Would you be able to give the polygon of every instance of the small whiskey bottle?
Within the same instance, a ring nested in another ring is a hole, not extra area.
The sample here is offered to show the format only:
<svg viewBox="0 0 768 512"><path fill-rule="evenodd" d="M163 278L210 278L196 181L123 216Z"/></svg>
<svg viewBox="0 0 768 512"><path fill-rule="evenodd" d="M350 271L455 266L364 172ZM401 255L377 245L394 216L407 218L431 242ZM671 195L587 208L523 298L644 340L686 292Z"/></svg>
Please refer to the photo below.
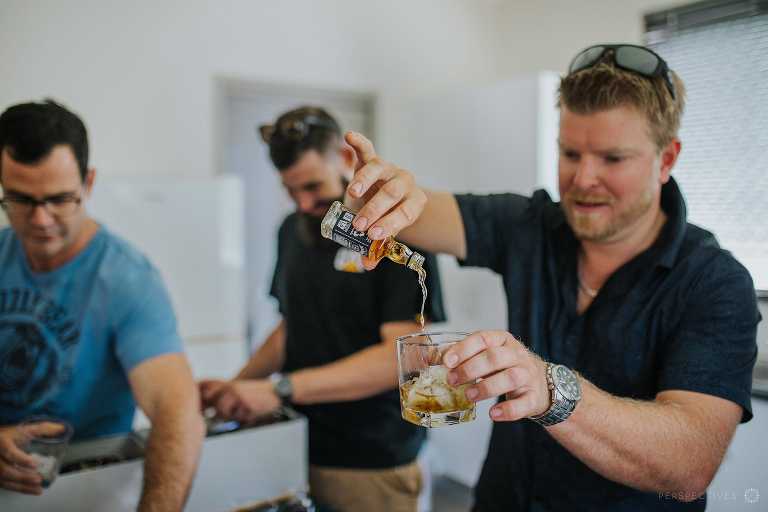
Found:
<svg viewBox="0 0 768 512"><path fill-rule="evenodd" d="M337 200L332 204L321 223L321 233L323 237L330 239L351 250L368 257L374 261L378 261L385 257L396 263L403 265L415 271L421 275L423 272L424 256L412 250L405 245L397 241L391 236L381 240L372 240L363 232L355 230L352 224L356 214Z"/></svg>

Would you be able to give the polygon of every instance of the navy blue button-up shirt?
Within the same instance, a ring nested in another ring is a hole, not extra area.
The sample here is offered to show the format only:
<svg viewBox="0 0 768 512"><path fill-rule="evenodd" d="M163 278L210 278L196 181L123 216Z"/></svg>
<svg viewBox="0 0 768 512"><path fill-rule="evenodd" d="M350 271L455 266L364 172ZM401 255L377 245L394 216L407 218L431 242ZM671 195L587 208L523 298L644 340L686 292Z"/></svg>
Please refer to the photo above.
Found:
<svg viewBox="0 0 768 512"><path fill-rule="evenodd" d="M685 204L674 179L662 187L661 205L668 218L654 244L612 274L585 313L577 314L577 257L579 245L560 208L543 190L529 198L511 194L481 196L457 195L467 241L467 258L460 264L490 268L502 276L508 302L509 330L544 359L573 368L597 386L613 395L651 401L662 390L686 390L709 394L735 402L743 408L743 422L751 419L751 374L757 356L756 331L759 315L752 281L746 269L720 247L712 234L687 222ZM705 510L705 497L688 504L657 493L642 492L604 478L587 467L552 438L544 428L528 420L495 424L484 467L475 494L477 511L602 510L608 511L653 510Z"/></svg>

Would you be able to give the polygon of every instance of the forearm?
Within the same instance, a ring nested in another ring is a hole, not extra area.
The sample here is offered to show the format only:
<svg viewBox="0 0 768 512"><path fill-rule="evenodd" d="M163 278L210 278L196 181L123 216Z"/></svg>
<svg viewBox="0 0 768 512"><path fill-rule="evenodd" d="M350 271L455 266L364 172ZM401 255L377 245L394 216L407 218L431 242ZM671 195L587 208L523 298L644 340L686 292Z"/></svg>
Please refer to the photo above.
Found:
<svg viewBox="0 0 768 512"><path fill-rule="evenodd" d="M683 494L693 499L704 492L717 466L711 459L711 440L698 433L704 431L700 424L705 419L672 404L618 398L607 393L581 378L583 398L567 421L548 428L549 433L571 453L596 472L609 479L640 490L658 492L674 492ZM729 440L723 440L726 446Z"/></svg>
<svg viewBox="0 0 768 512"><path fill-rule="evenodd" d="M413 244L428 252L449 254L463 259L466 254L466 244L463 223L455 196L451 193L425 190L427 201L424 210L418 219L410 226L404 229L397 237L407 244Z"/></svg>
<svg viewBox="0 0 768 512"><path fill-rule="evenodd" d="M159 417L153 420L148 443L144 467L144 486L139 508L140 512L159 511L179 511L183 509L195 474L204 431L203 421L195 406L191 405L186 407L180 406L172 410L163 411Z"/></svg>
<svg viewBox="0 0 768 512"><path fill-rule="evenodd" d="M359 400L391 389L397 386L397 365L394 343L381 343L362 350L352 355L332 363L318 367L303 369L291 374L291 379L294 390L292 401L298 404L307 404Z"/></svg>
<svg viewBox="0 0 768 512"><path fill-rule="evenodd" d="M240 371L235 378L238 379L254 379L265 378L281 369L284 363L285 337L285 328L284 321L283 320L262 345L252 356L246 364Z"/></svg>

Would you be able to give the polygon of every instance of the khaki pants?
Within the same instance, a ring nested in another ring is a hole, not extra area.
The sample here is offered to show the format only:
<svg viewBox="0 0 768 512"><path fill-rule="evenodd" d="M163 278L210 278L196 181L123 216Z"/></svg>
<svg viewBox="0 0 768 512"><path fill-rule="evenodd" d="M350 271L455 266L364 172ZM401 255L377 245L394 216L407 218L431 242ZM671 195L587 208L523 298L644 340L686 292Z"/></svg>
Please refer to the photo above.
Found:
<svg viewBox="0 0 768 512"><path fill-rule="evenodd" d="M347 469L327 467L310 466L310 492L318 503L331 507L337 512L416 512L418 508L418 500L422 487L422 473L417 461L407 465L384 469Z"/></svg>

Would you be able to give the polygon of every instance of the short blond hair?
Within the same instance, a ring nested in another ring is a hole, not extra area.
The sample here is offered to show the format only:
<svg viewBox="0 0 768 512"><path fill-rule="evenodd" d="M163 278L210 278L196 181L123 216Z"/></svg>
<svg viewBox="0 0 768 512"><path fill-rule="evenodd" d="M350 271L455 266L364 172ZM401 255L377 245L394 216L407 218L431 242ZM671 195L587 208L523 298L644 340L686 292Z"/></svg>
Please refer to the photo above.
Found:
<svg viewBox="0 0 768 512"><path fill-rule="evenodd" d="M645 115L648 120L651 138L660 152L677 136L685 102L685 91L683 81L672 71L668 72L675 88L675 99L670 93L662 76L649 78L618 67L610 60L604 60L595 65L570 74L561 79L558 95L558 106L579 114L590 114L623 106L633 107Z"/></svg>

